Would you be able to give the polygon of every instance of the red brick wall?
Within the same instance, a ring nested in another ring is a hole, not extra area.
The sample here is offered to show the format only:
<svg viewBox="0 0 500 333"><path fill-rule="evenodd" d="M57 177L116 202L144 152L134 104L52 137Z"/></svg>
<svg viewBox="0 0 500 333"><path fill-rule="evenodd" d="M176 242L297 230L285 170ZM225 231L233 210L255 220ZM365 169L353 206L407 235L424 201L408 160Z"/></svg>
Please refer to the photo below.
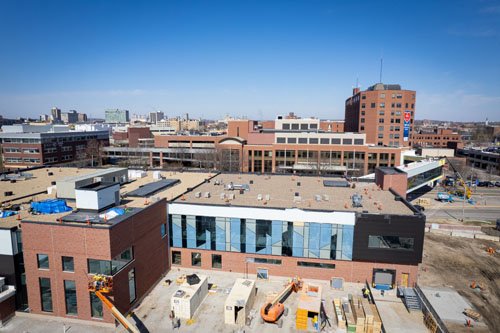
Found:
<svg viewBox="0 0 500 333"><path fill-rule="evenodd" d="M129 127L128 130L129 146L132 147L138 147L139 139L149 138L153 138L150 130L149 127Z"/></svg>
<svg viewBox="0 0 500 333"><path fill-rule="evenodd" d="M391 188L398 193L402 197L406 198L407 184L407 173L389 174L385 174L380 170L376 168L375 175L375 180L377 185L379 185L382 189L387 191Z"/></svg>
<svg viewBox="0 0 500 333"><path fill-rule="evenodd" d="M121 271L114 276L114 289L113 293L114 303L120 311L127 312L131 307L129 300L128 273L131 269L135 268L137 300L141 299L167 271L169 266L168 247L168 237L161 238L160 225L166 222L166 200L161 200L156 203L116 225L110 229L100 229L84 226L57 225L38 223L22 222L24 255L29 305L33 313L44 314L41 310L41 305L39 285L39 277L47 277L51 279L53 307L53 312L48 314L64 317L75 317L66 315L64 292L64 280L75 280L77 289L78 319L91 320L90 296L87 289L88 281L87 258L109 260L117 255L130 246L134 248L134 260ZM62 256L74 256L75 273L62 272ZM49 270L39 270L37 264L37 256L40 252L49 255ZM111 313L105 308L103 322L114 322Z"/></svg>
<svg viewBox="0 0 500 333"><path fill-rule="evenodd" d="M175 248L171 248L171 251L181 251L182 266L192 268L191 263L191 252L198 252L202 254L201 269L212 269L211 264L211 254L222 254L222 269L217 270L245 273L248 266L248 274L256 274L256 268L267 268L270 275L291 277L298 276L308 279L313 279L328 280L334 277L340 277L344 278L346 282L372 282L373 269L391 269L396 270L396 284L400 283L401 279L401 273L409 273L409 286L417 282L418 265L401 265L381 263L355 262L349 261L317 259L276 256L272 256L203 250ZM335 269L317 268L305 267L297 266L297 261L303 261L336 264ZM283 260L281 265L246 263L246 257L277 259Z"/></svg>

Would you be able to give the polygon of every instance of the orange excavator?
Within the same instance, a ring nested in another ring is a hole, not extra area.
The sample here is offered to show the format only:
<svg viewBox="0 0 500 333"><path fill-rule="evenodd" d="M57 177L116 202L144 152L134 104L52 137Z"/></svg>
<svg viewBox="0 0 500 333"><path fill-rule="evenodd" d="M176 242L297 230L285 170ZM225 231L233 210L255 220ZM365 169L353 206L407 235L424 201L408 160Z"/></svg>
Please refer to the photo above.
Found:
<svg viewBox="0 0 500 333"><path fill-rule="evenodd" d="M286 299L291 292L298 292L302 287L302 282L300 278L294 277L279 294L270 301L266 302L262 307L260 313L263 321L269 323L277 324L281 328L283 323L281 317L283 315L287 316L288 312L288 308L285 308L284 303Z"/></svg>
<svg viewBox="0 0 500 333"><path fill-rule="evenodd" d="M114 317L128 332L133 333L140 333L140 331L126 319L126 318L114 305L106 295L111 293L113 289L113 284L112 277L104 275L97 274L92 276L89 282L88 287L89 292L93 292L111 312Z"/></svg>

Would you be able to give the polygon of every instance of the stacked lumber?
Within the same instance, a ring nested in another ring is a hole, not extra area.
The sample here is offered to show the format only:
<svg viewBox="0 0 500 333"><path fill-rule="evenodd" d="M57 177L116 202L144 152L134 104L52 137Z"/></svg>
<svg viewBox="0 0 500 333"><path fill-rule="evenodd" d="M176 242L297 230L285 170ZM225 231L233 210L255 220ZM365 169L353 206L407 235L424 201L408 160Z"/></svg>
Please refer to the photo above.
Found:
<svg viewBox="0 0 500 333"><path fill-rule="evenodd" d="M362 302L363 309L365 313L365 321L366 327L365 332L368 333L373 333L373 327L374 317L372 309L368 300L364 298L363 297Z"/></svg>
<svg viewBox="0 0 500 333"><path fill-rule="evenodd" d="M365 312L363 308L362 302L360 297L350 297L350 303L352 311L356 325L356 333L365 333L366 331L366 321Z"/></svg>
<svg viewBox="0 0 500 333"><path fill-rule="evenodd" d="M333 300L336 322L338 327L342 329L345 329L346 327L345 317L342 310L341 300L337 298Z"/></svg>
<svg viewBox="0 0 500 333"><path fill-rule="evenodd" d="M372 333L381 333L382 329L382 322L380 316L376 307L374 304L370 304L370 306L372 310L374 318L373 319L373 326L372 324L373 329Z"/></svg>
<svg viewBox="0 0 500 333"><path fill-rule="evenodd" d="M342 298L342 309L344 313L346 321L346 325L347 331L348 332L356 333L356 324L354 318L349 301L347 298Z"/></svg>

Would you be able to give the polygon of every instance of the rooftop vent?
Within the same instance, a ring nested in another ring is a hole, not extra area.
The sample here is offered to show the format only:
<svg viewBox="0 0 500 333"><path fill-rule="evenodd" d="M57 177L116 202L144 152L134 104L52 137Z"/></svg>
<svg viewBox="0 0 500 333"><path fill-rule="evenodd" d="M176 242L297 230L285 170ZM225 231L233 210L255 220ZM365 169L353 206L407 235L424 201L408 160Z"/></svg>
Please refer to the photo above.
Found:
<svg viewBox="0 0 500 333"><path fill-rule="evenodd" d="M251 180L250 179L249 184L254 184L254 182L255 181Z"/></svg>
<svg viewBox="0 0 500 333"><path fill-rule="evenodd" d="M205 192L204 194L204 198L210 198L211 194L210 196L210 192Z"/></svg>
<svg viewBox="0 0 500 333"><path fill-rule="evenodd" d="M201 193L202 192L199 191L195 192L195 198L201 198Z"/></svg>
<svg viewBox="0 0 500 333"><path fill-rule="evenodd" d="M301 186L301 182L297 182L297 186Z"/></svg>
<svg viewBox="0 0 500 333"><path fill-rule="evenodd" d="M270 201L270 194L266 194L265 196L265 200L268 201Z"/></svg>
<svg viewBox="0 0 500 333"><path fill-rule="evenodd" d="M320 195L314 195L314 198L316 202L321 202L322 200L322 196Z"/></svg>

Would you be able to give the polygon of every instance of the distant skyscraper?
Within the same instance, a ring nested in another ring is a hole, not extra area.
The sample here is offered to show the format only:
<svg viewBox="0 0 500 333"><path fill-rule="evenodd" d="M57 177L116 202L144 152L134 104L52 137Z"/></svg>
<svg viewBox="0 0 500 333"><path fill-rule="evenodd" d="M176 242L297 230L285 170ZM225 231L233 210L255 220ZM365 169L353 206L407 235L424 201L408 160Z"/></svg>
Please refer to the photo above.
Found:
<svg viewBox="0 0 500 333"><path fill-rule="evenodd" d="M402 90L400 85L396 84L388 84L378 83L361 92L359 88L353 88L353 95L346 100L345 105L345 132L355 132L366 133L366 139L367 143L382 146L409 146L411 136L413 128L413 123L415 114L416 92L411 90Z"/></svg>
<svg viewBox="0 0 500 333"><path fill-rule="evenodd" d="M130 119L128 110L112 109L107 109L109 110L105 110L105 122L108 123L129 123Z"/></svg>
<svg viewBox="0 0 500 333"><path fill-rule="evenodd" d="M160 121L164 119L164 113L161 111L155 111L157 112L152 112L149 114L149 118L151 123L155 124Z"/></svg>
<svg viewBox="0 0 500 333"><path fill-rule="evenodd" d="M78 122L78 115L77 111L73 110L71 110L67 113L62 113L61 115L61 119L63 123L70 124Z"/></svg>
<svg viewBox="0 0 500 333"><path fill-rule="evenodd" d="M54 107L51 109L51 113L52 121L55 122L61 122L61 109L57 108L58 107Z"/></svg>

